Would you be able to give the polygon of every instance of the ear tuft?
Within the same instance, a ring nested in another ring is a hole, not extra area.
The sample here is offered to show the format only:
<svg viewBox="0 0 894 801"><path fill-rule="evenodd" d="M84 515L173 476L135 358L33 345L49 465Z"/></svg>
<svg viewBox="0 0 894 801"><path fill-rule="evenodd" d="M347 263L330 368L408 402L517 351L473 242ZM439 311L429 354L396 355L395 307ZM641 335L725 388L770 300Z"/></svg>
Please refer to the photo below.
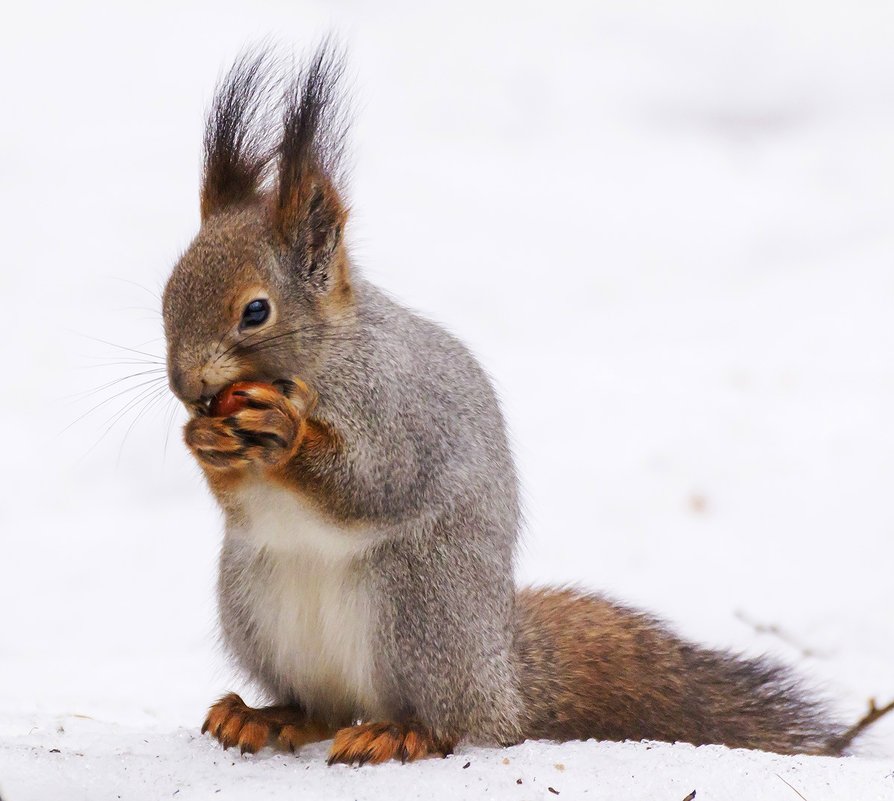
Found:
<svg viewBox="0 0 894 801"><path fill-rule="evenodd" d="M279 149L278 185L273 198L273 224L287 250L293 266L302 276L321 288L329 283L331 268L340 249L347 212L337 189L344 146L345 119L339 107L340 81L344 71L343 57L328 42L324 42L287 91L283 117L282 138Z"/></svg>
<svg viewBox="0 0 894 801"><path fill-rule="evenodd" d="M265 171L272 157L263 120L268 93L272 80L273 57L266 51L244 53L234 64L218 86L207 118L204 139L204 164L201 197L201 221L228 207L241 205L257 197Z"/></svg>

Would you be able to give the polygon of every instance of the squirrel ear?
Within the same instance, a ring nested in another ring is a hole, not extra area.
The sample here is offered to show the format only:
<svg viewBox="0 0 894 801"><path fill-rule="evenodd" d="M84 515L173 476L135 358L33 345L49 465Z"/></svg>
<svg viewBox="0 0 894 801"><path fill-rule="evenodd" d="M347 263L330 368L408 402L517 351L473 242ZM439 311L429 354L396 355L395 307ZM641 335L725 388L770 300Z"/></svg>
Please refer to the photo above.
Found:
<svg viewBox="0 0 894 801"><path fill-rule="evenodd" d="M283 123L283 135L279 150L278 188L273 194L273 224L285 247L289 264L312 286L322 292L332 287L335 270L343 266L343 233L347 210L336 187L340 156L343 148L344 126L336 105L339 80L343 71L343 60L324 43L287 93Z"/></svg>
<svg viewBox="0 0 894 801"><path fill-rule="evenodd" d="M234 64L218 86L207 118L204 139L204 164L200 203L202 221L227 207L244 204L256 198L270 155L264 146L261 125L270 78L272 58L268 52L245 53Z"/></svg>

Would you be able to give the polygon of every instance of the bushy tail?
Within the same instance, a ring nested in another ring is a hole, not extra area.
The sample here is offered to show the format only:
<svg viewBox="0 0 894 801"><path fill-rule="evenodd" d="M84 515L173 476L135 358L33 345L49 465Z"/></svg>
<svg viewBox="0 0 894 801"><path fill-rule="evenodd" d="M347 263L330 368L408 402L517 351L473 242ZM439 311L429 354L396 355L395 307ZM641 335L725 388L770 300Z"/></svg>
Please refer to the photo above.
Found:
<svg viewBox="0 0 894 801"><path fill-rule="evenodd" d="M697 647L678 638L653 618L596 596L564 589L520 591L517 598L515 652L526 711L524 736L534 739L579 739L684 741L698 745L712 743L789 754L836 754L841 752L843 728L832 723L821 704L805 695L789 670L761 659L742 658L729 653Z"/></svg>

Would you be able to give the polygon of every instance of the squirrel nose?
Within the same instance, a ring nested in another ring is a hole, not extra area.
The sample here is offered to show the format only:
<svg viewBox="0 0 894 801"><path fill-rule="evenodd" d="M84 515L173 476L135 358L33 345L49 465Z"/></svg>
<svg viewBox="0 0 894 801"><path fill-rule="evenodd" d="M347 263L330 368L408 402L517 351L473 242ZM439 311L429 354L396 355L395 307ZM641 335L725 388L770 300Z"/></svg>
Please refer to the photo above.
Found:
<svg viewBox="0 0 894 801"><path fill-rule="evenodd" d="M203 396L207 394L207 386L204 380L194 373L174 367L170 372L169 381L172 390L178 398L187 403L193 403L199 401Z"/></svg>

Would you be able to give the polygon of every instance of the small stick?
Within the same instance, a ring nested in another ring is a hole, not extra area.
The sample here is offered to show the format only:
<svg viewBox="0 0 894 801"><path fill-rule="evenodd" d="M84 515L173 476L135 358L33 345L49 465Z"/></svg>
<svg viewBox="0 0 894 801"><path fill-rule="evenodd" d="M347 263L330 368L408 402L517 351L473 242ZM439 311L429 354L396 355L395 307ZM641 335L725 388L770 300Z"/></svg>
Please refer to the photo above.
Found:
<svg viewBox="0 0 894 801"><path fill-rule="evenodd" d="M787 781L779 774L774 774L794 792L804 801L807 801L806 797L792 785Z"/></svg>
<svg viewBox="0 0 894 801"><path fill-rule="evenodd" d="M839 754L846 748L866 729L882 717L890 712L894 709L894 700L882 707L878 707L874 698L869 700L869 710L860 720L840 735L832 739L829 744L830 748L834 749Z"/></svg>
<svg viewBox="0 0 894 801"><path fill-rule="evenodd" d="M757 634L767 634L777 638L787 645L796 649L806 658L825 656L799 641L797 638L777 625L761 623L751 618L744 612L740 610L735 612L735 616L741 621L752 628Z"/></svg>

